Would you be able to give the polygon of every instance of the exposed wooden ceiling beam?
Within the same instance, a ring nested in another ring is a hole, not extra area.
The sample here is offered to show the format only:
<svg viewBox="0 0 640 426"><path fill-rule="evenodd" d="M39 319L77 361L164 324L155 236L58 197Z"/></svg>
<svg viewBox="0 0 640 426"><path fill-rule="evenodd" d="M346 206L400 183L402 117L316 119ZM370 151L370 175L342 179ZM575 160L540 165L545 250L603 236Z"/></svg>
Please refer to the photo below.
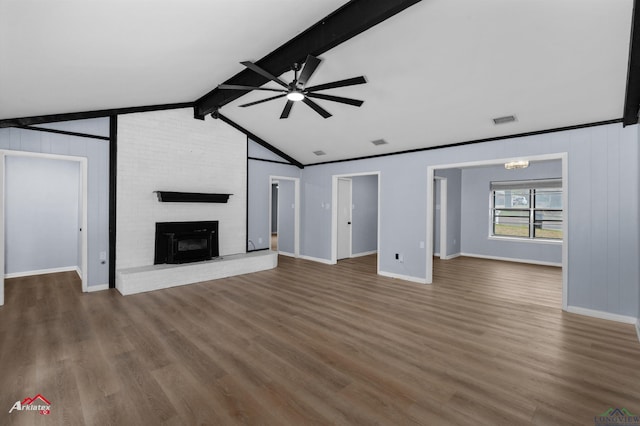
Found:
<svg viewBox="0 0 640 426"><path fill-rule="evenodd" d="M421 0L352 0L294 38L255 63L259 66L277 76L289 71L293 63L302 63L308 54L318 56L420 1ZM242 91L224 90L215 88L195 102L194 109L195 118L204 119L205 115L209 114L246 93ZM268 82L266 78L250 70L245 69L223 83L252 86L260 86Z"/></svg>

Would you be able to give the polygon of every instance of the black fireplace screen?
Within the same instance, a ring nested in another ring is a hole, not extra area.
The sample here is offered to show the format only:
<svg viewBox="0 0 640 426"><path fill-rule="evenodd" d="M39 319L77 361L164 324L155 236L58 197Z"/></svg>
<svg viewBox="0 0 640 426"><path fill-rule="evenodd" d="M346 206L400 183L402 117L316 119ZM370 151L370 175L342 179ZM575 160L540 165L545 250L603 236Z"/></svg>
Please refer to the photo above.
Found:
<svg viewBox="0 0 640 426"><path fill-rule="evenodd" d="M162 263L175 264L208 260L219 256L218 227L218 221L198 221L196 222L162 222L156 223L155 246L155 251L154 264L164 264Z"/></svg>

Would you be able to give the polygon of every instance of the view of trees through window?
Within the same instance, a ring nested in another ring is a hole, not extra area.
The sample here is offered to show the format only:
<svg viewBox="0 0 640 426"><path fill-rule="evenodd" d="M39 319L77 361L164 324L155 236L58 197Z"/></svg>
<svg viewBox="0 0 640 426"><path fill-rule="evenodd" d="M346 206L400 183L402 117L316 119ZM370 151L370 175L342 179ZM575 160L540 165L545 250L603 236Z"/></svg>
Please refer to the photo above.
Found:
<svg viewBox="0 0 640 426"><path fill-rule="evenodd" d="M538 188L521 188L519 184L517 189L495 189L491 191L492 201L492 226L491 235L532 239L550 239L559 240L563 239L562 230L563 217L562 192L562 187L552 188L548 187Z"/></svg>

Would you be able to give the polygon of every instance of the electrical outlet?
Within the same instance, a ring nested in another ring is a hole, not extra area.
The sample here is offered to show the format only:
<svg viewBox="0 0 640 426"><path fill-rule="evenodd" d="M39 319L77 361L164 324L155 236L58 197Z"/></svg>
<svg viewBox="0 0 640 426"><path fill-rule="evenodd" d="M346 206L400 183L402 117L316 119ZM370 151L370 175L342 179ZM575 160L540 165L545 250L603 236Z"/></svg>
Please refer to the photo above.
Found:
<svg viewBox="0 0 640 426"><path fill-rule="evenodd" d="M395 260L399 260L399 253L395 253Z"/></svg>
<svg viewBox="0 0 640 426"><path fill-rule="evenodd" d="M425 243L424 241L420 241L419 243L419 247L420 249L424 249L425 247Z"/></svg>
<svg viewBox="0 0 640 426"><path fill-rule="evenodd" d="M259 237L258 239L258 243L261 244L263 241L262 237Z"/></svg>

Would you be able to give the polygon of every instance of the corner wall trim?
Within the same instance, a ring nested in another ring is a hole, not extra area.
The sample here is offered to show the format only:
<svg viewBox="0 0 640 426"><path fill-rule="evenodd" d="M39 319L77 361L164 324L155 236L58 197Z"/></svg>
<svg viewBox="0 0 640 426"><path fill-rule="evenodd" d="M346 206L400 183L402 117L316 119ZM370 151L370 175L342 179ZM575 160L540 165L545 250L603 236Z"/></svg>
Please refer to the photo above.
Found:
<svg viewBox="0 0 640 426"><path fill-rule="evenodd" d="M237 130L245 134L248 138L262 146L275 154L301 169L304 168L304 165L278 149L264 140L220 113L215 116L222 121L233 127Z"/></svg>
<svg viewBox="0 0 640 426"><path fill-rule="evenodd" d="M638 319L634 317L628 316L596 310L581 307L573 306L567 306L567 312L607 320L614 321L627 324L636 324L636 329L638 332Z"/></svg>
<svg viewBox="0 0 640 426"><path fill-rule="evenodd" d="M512 134L487 138L457 142L449 144L420 148L406 150L366 156L349 158L315 163L306 164L305 167L361 160L375 158L407 154L419 152L459 147L460 146L491 142L501 140L519 138L559 132L579 129L599 126L620 123L622 123L622 118L613 119L576 125L547 129L516 134Z"/></svg>
<svg viewBox="0 0 640 426"><path fill-rule="evenodd" d="M533 260L523 259L510 258L477 254L467 253L460 253L454 257L461 256L492 260L505 261L519 263L531 264L545 266L562 267L562 262L550 262Z"/></svg>
<svg viewBox="0 0 640 426"><path fill-rule="evenodd" d="M379 271L378 274L379 275L390 278L399 279L416 283L421 284L430 284L428 283L427 283L425 278L421 278L410 276L399 274L392 273L383 271Z"/></svg>

